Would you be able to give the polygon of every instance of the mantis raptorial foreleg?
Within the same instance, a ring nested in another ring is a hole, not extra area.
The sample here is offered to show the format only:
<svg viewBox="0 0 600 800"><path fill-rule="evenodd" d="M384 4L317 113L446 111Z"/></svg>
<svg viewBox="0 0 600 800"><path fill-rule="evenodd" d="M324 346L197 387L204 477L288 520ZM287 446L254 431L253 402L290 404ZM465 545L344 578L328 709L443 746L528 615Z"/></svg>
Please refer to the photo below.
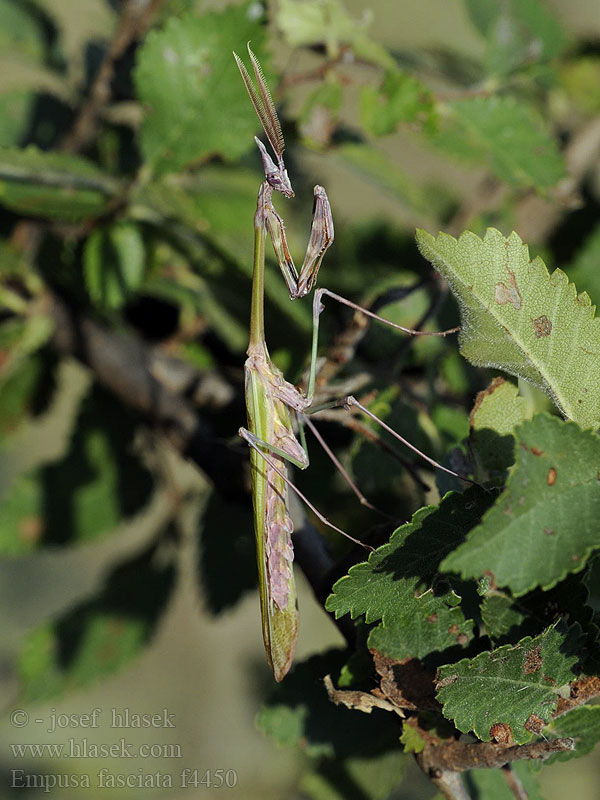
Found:
<svg viewBox="0 0 600 800"><path fill-rule="evenodd" d="M315 383L319 317L324 294L373 318L413 335L424 334L395 324L325 289L317 290L313 306L313 338L310 377L307 396L286 381L269 357L264 334L264 270L266 237L270 236L278 263L292 299L300 298L310 292L315 283L324 254L333 241L334 231L330 205L324 187L315 186L313 216L309 240L303 264L299 273L290 254L283 221L273 206L272 197L274 190L289 198L295 196L283 161L284 141L278 117L258 60L248 47L257 87L238 56L234 55L251 100L276 158L276 164L261 141L257 139L266 178L259 189L254 222L254 262L251 309L250 339L245 366L245 386L248 426L238 432L250 447L254 523L259 574L263 636L268 660L276 680L281 680L290 668L297 635L296 592L292 569L293 552L291 540L292 524L287 505L287 492L290 487L308 504L322 521L339 532L344 533L319 513L290 481L286 471L288 461L303 469L308 465L308 454L294 434L291 414L305 415L333 405L354 406L374 420L437 468L453 473L416 449L352 397L317 407L311 406ZM436 334L445 335L457 329Z"/></svg>

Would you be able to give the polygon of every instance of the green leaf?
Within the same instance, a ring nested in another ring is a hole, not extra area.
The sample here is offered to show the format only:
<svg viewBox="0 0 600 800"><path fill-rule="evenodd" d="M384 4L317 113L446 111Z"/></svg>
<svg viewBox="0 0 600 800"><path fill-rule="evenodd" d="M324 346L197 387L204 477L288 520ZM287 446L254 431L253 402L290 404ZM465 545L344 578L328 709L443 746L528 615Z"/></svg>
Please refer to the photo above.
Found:
<svg viewBox="0 0 600 800"><path fill-rule="evenodd" d="M43 42L43 32L35 17L23 3L16 3L12 0L0 0L0 52L4 52L9 48L17 48L25 54L34 58L42 57L44 47Z"/></svg>
<svg viewBox="0 0 600 800"><path fill-rule="evenodd" d="M386 800L394 789L401 781L408 763L397 750L368 757L357 756L344 759L322 759L314 769L303 775L298 788L302 796L315 800Z"/></svg>
<svg viewBox="0 0 600 800"><path fill-rule="evenodd" d="M544 189L554 186L565 174L564 161L556 141L546 128L543 121L532 108L510 96L479 96L449 104L446 110L447 116L446 123L433 140L443 150L464 159L481 161L487 160L490 168L499 179L522 186Z"/></svg>
<svg viewBox="0 0 600 800"><path fill-rule="evenodd" d="M257 725L280 744L291 746L299 746L310 756L342 757L380 752L396 745L400 729L393 715L376 709L369 715L357 713L342 706L337 706L330 701L322 679L328 674L336 675L348 657L346 651L331 651L311 657L294 667L283 683L278 686L258 715Z"/></svg>
<svg viewBox="0 0 600 800"><path fill-rule="evenodd" d="M525 379L548 393L566 416L576 421L583 427L600 427L600 321L594 318L594 309L586 292L579 295L562 270L555 270L550 276L541 258L530 260L528 249L514 231L508 238L490 227L482 240L468 230L457 240L443 232L435 238L422 230L417 231L417 242L422 253L448 281L460 305L462 326L459 338L461 353L476 366L493 367Z"/></svg>
<svg viewBox="0 0 600 800"><path fill-rule="evenodd" d="M171 18L163 30L151 31L138 54L134 78L140 100L148 110L141 132L141 148L151 170L158 174L179 170L210 155L220 154L229 159L237 158L253 146L253 134L257 131L258 123L232 55L232 49L244 57L248 40L269 77L264 49L264 27L252 12L252 5L245 4L236 8L229 8L224 13L188 14L179 19Z"/></svg>
<svg viewBox="0 0 600 800"><path fill-rule="evenodd" d="M424 739L416 728L409 724L404 724L400 740L404 747L406 752L418 754L424 749L426 743Z"/></svg>
<svg viewBox="0 0 600 800"><path fill-rule="evenodd" d="M536 635L559 618L568 619L571 623L578 622L584 631L588 628L592 618L593 611L587 604L589 594L580 577L571 575L548 592L537 589L518 599L514 599L496 589L490 591L484 598L481 607L481 614L487 634L495 645L513 643L526 636Z"/></svg>
<svg viewBox="0 0 600 800"><path fill-rule="evenodd" d="M508 782L506 772L501 769L473 769L464 774L463 779L469 797L473 800L514 800L515 794ZM536 778L532 773L530 762L522 761L511 764L511 770L515 772L525 791L527 800L543 800Z"/></svg>
<svg viewBox="0 0 600 800"><path fill-rule="evenodd" d="M515 596L522 595L538 585L547 590L570 573L581 571L594 549L600 547L600 533L597 522L600 512L600 483L598 479L598 466L600 462L600 439L596 434L580 430L576 424L543 414L523 423L516 429L517 459L503 494L483 518L481 524L468 535L466 541L445 559L441 569L458 573L465 577L492 575L497 586L508 586Z"/></svg>
<svg viewBox="0 0 600 800"><path fill-rule="evenodd" d="M295 0L278 0L278 8L276 16L277 25L290 47L308 47L324 44L330 58L338 57L342 44L352 47L357 57L371 62L386 69L396 69L396 63L384 47L369 37L364 31L370 23L371 15L365 13L360 21L354 20L340 0L304 0L300 3Z"/></svg>
<svg viewBox="0 0 600 800"><path fill-rule="evenodd" d="M148 500L152 485L150 474L131 451L135 428L135 415L126 410L108 393L96 388L84 401L68 451L62 457L44 466L30 470L21 475L0 500L0 552L14 554L28 552L41 544L50 545L87 542L111 532L124 519L138 512Z"/></svg>
<svg viewBox="0 0 600 800"><path fill-rule="evenodd" d="M106 208L111 197L118 192L119 183L106 175L85 159L60 153L43 152L31 146L25 149L0 148L0 203L10 209L24 214L66 220L74 222L101 214Z"/></svg>
<svg viewBox="0 0 600 800"><path fill-rule="evenodd" d="M461 541L465 531L478 522L489 501L486 493L473 489L462 494L450 493L436 506L425 507L416 512L411 522L398 528L388 543L369 556L368 561L352 567L347 575L338 580L326 602L326 608L338 618L350 612L352 619L364 614L367 624L382 619L382 623L370 633L368 646L396 659L424 656L433 651L440 651L458 644L465 645L472 637L472 620L466 620L460 607L460 597L449 587L435 582L436 571L445 554Z"/></svg>
<svg viewBox="0 0 600 800"><path fill-rule="evenodd" d="M511 0L507 2L499 3L494 0L467 0L466 7L473 22L487 39L486 67L491 74L506 75L516 68L528 66L532 63L556 57L564 50L568 43L568 37L565 32L565 28L553 14L546 4L536 0Z"/></svg>
<svg viewBox="0 0 600 800"><path fill-rule="evenodd" d="M68 612L54 623L46 623L29 635L23 647L17 666L20 679L21 698L22 702L37 702L85 687L101 677L117 671L137 655L150 639L173 586L175 575L173 566L162 563L155 557L156 549L152 548L137 558L118 567L109 577L105 588L100 596Z"/></svg>
<svg viewBox="0 0 600 800"><path fill-rule="evenodd" d="M15 430L18 425L29 412L43 372L43 360L38 352L22 360L15 367L11 374L2 381L2 387L0 393L0 442L2 442L5 435Z"/></svg>
<svg viewBox="0 0 600 800"><path fill-rule="evenodd" d="M427 87L411 75L396 70L387 73L381 89L369 85L362 88L360 99L360 109L362 125L375 136L380 136L393 133L400 123L415 124L431 133L436 127L436 117L433 96Z"/></svg>
<svg viewBox="0 0 600 800"><path fill-rule="evenodd" d="M591 56L586 55L577 58L561 66L558 74L560 83L567 95L569 103L586 114L594 115L600 112L600 58L596 55Z"/></svg>
<svg viewBox="0 0 600 800"><path fill-rule="evenodd" d="M575 259L567 269L568 279L577 286L579 291L586 291L593 301L600 301L600 224L593 231L585 241L582 247L578 252Z"/></svg>
<svg viewBox="0 0 600 800"><path fill-rule="evenodd" d="M522 640L515 646L507 645L492 651L486 651L471 659L464 659L455 664L445 665L438 670L437 683L437 698L442 703L444 717L453 720L458 729L465 733L472 731L484 742L502 736L502 741L513 740L517 743L525 743L539 733L544 723L549 721L566 684L575 678L574 668L577 662L581 630L577 624L568 629L560 622L539 636ZM493 726L502 726L501 732Z"/></svg>
<svg viewBox="0 0 600 800"><path fill-rule="evenodd" d="M142 284L146 265L146 256L143 238L138 227L130 222L120 222L108 228L94 231L86 241L83 256L83 266L86 285L91 299L99 306L109 309L120 308Z"/></svg>
<svg viewBox="0 0 600 800"><path fill-rule="evenodd" d="M531 416L530 410L526 399L519 395L518 387L512 383L501 378L495 378L487 389L479 393L470 416L470 442L479 467L492 472L502 472L514 463L514 429L518 424Z"/></svg>
<svg viewBox="0 0 600 800"><path fill-rule="evenodd" d="M567 713L558 717L543 729L542 735L549 738L560 737L571 737L575 739L575 749L554 754L544 761L544 764L549 764L555 761L565 761L583 756L591 752L600 739L600 706L582 706L573 709Z"/></svg>
<svg viewBox="0 0 600 800"><path fill-rule="evenodd" d="M49 315L40 313L24 317L12 317L0 325L0 385L11 376L16 369L22 364L23 360L38 350L48 342L54 330L54 323Z"/></svg>

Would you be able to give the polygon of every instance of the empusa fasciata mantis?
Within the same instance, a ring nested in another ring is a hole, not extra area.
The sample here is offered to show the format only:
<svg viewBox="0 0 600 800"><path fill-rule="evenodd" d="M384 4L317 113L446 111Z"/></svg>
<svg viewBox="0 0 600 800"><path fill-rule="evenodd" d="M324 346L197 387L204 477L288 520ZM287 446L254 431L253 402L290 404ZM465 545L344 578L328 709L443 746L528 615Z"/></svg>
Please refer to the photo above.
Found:
<svg viewBox="0 0 600 800"><path fill-rule="evenodd" d="M268 232L291 299L303 297L313 288L325 252L333 242L334 234L330 205L325 190L320 185L314 186L314 205L310 236L303 264L299 274L289 252L283 221L271 204L274 190L291 199L294 194L283 159L284 141L277 113L259 63L248 44L248 51L258 87L258 91L241 59L233 53L252 103L277 160L276 164L261 141L256 137L266 177L259 189L254 222L254 263L251 308L250 338L245 365L245 386L248 428L240 428L239 434L250 446L254 522L258 562L263 635L267 657L276 680L281 681L289 669L294 655L298 623L295 585L292 568L293 552L291 537L293 526L287 507L287 489L292 487L325 524L348 536L318 513L287 477L287 461L304 470L309 464L308 454L294 433L291 413L312 426L305 416L325 407L311 407L315 384L319 318L324 294L369 316L412 335L445 335L455 332L458 328L436 333L412 330L390 322L324 288L316 290L313 303L313 343L308 390L305 394L288 382L270 359L264 335L264 280L265 246ZM458 477L455 473L419 451L352 397L326 405L353 406L376 421L386 430L435 467Z"/></svg>

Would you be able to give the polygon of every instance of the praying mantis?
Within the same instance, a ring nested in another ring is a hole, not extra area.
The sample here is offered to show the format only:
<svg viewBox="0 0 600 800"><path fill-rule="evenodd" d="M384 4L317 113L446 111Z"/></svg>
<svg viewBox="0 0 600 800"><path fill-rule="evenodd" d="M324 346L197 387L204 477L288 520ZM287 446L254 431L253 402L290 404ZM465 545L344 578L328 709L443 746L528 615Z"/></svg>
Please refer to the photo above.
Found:
<svg viewBox="0 0 600 800"><path fill-rule="evenodd" d="M323 186L315 185L313 216L305 258L299 273L290 254L283 221L272 204L273 191L292 199L294 194L283 158L285 144L276 110L259 62L248 44L248 53L256 80L256 87L239 55L233 54L251 100L276 159L276 164L263 143L256 137L266 177L260 185L254 221L254 257L249 345L245 365L245 393L248 427L239 429L239 435L250 445L250 457L254 521L259 577L262 629L267 659L276 681L282 681L293 661L298 628L298 614L293 570L292 521L288 510L287 493L291 487L325 524L356 542L319 513L288 479L287 463L304 470L310 464L301 428L302 444L295 435L292 418L306 422L313 429L306 415L324 407L311 407L315 386L319 315L323 309L322 296L326 295L371 317L412 335L445 335L455 332L458 328L436 333L411 330L383 318L326 289L316 289L313 302L313 333L310 375L306 394L287 381L270 359L265 339L264 318L265 247L268 233L291 299L301 298L309 293L314 286L324 256L334 239L333 221L328 197ZM462 477L422 453L351 396L327 405L356 407L432 465L457 477Z"/></svg>

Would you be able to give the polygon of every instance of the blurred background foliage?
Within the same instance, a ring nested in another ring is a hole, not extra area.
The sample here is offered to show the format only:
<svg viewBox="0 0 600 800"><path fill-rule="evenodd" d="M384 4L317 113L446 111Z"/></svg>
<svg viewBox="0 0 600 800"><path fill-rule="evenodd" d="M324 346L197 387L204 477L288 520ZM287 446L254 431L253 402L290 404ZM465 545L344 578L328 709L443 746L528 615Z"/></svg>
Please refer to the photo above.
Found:
<svg viewBox="0 0 600 800"><path fill-rule="evenodd" d="M245 449L235 435L244 418L242 371L249 319L253 214L262 171L253 140L258 125L231 55L252 41L281 109L287 164L298 199L278 204L298 259L306 243L314 182L326 186L333 208L337 239L323 266L320 283L405 325L444 328L457 323L457 309L413 245L414 229L483 232L488 225L517 232L551 267L560 265L593 300L600 297L600 8L596 0L371 0L278 0L262 3L187 0L0 0L0 599L4 629L0 645L0 677L4 709L24 706L36 717L104 708L104 722L87 738L112 742L108 709L119 706L148 714L166 707L177 716L177 731L154 730L154 740L181 742L182 760L109 762L113 772L236 769L239 796L378 797L421 798L435 793L424 778L394 753L361 759L352 747L340 762L328 749L275 751L251 722L271 684L261 644ZM393 332L363 326L329 302L322 318L323 392L332 383L360 390L401 434L446 463L457 463L474 396L491 378L462 361L452 340L407 341ZM319 427L371 500L400 519L439 496L435 476L405 452L401 462L334 412ZM267 263L267 339L274 359L291 381L300 382L307 364L311 327L310 303L291 303L274 262ZM311 446L312 467L296 479L312 501L336 523L358 535L379 522L357 504L322 452ZM597 796L597 760L552 766L543 780L547 797ZM302 582L300 657L343 641ZM7 715L0 728L3 772L19 767L7 746L11 741L65 741L36 727L14 729ZM57 763L39 758L23 762L28 772L96 773L102 762ZM211 796L216 790L180 786L176 777L172 788L151 792L156 797ZM473 797L501 797L476 777ZM95 790L61 789L60 797L95 797Z"/></svg>

